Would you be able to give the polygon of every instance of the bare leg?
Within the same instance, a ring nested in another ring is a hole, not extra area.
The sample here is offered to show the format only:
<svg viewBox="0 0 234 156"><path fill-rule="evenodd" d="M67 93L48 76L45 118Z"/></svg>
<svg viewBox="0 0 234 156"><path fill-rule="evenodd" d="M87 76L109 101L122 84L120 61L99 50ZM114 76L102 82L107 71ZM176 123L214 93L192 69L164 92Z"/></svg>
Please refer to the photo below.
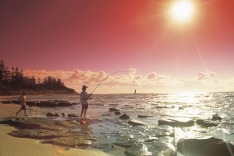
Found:
<svg viewBox="0 0 234 156"><path fill-rule="evenodd" d="M84 113L84 119L86 116L87 108L86 110L85 108Z"/></svg>
<svg viewBox="0 0 234 156"><path fill-rule="evenodd" d="M82 116L84 109L82 108L80 117L82 117Z"/></svg>
<svg viewBox="0 0 234 156"><path fill-rule="evenodd" d="M29 116L26 114L26 110L24 110L24 111L25 116Z"/></svg>
<svg viewBox="0 0 234 156"><path fill-rule="evenodd" d="M20 109L17 113L16 111L16 115L17 117L18 113L23 109Z"/></svg>

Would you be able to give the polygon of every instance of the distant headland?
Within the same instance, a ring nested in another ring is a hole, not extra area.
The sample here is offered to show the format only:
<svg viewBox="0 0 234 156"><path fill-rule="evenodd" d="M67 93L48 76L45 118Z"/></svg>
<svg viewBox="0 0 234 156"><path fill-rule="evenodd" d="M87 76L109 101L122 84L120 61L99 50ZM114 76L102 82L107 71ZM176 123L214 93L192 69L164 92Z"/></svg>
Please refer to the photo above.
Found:
<svg viewBox="0 0 234 156"><path fill-rule="evenodd" d="M19 67L12 67L10 68L6 66L5 65L3 60L0 60L0 95L17 95L24 91L28 94L77 94L77 92L73 89L66 87L63 82L59 79L53 78L55 77L48 76L42 80L39 77L36 81L35 77L28 77L24 76L23 71L24 70L17 68Z"/></svg>

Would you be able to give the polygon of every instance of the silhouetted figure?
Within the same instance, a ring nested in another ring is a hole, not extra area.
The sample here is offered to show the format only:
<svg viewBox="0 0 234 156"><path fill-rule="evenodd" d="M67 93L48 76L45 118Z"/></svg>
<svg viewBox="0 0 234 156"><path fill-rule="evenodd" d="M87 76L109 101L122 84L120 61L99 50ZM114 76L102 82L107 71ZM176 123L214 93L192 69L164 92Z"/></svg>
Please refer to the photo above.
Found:
<svg viewBox="0 0 234 156"><path fill-rule="evenodd" d="M136 90L135 88L134 94L136 94Z"/></svg>
<svg viewBox="0 0 234 156"><path fill-rule="evenodd" d="M25 92L22 92L20 97L18 99L20 103L21 107L20 110L16 113L16 117L20 111L24 110L24 115L27 116L26 111L26 104L27 102Z"/></svg>
<svg viewBox="0 0 234 156"><path fill-rule="evenodd" d="M80 102L82 106L81 115L80 116L81 118L84 112L84 119L86 117L86 113L88 108L88 99L92 99L89 97L93 94L89 94L86 92L86 88L89 88L87 86L83 85L82 88L82 92L80 94Z"/></svg>

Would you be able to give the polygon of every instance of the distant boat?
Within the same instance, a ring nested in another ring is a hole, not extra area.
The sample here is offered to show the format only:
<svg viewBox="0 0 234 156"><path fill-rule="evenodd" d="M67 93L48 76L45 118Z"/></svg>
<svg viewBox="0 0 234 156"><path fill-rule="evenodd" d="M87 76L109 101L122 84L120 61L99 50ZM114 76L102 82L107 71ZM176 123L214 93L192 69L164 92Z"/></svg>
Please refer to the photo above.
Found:
<svg viewBox="0 0 234 156"><path fill-rule="evenodd" d="M136 94L136 90L135 88L134 94Z"/></svg>

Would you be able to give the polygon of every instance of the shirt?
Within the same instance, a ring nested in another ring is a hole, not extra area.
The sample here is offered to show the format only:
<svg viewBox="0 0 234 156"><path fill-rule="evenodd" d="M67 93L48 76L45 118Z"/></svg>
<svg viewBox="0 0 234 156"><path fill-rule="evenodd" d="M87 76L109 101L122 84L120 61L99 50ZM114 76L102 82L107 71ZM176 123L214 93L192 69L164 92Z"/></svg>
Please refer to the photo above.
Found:
<svg viewBox="0 0 234 156"><path fill-rule="evenodd" d="M26 105L26 96L22 96L22 94L19 98L20 104L22 105Z"/></svg>
<svg viewBox="0 0 234 156"><path fill-rule="evenodd" d="M87 92L83 91L80 93L80 101L81 105L83 105L88 104L87 100L89 99L89 96Z"/></svg>

